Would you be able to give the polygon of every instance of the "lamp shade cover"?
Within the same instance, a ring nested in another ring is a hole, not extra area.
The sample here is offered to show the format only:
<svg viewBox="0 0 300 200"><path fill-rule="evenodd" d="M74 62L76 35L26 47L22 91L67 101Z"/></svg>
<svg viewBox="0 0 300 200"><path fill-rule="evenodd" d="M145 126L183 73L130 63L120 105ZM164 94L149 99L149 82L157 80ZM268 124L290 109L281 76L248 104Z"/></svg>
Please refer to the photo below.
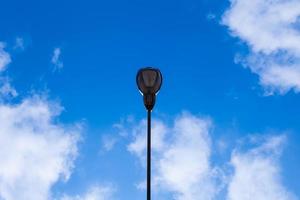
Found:
<svg viewBox="0 0 300 200"><path fill-rule="evenodd" d="M152 110L154 106L156 97L156 95L160 89L162 84L162 75L159 69L154 68L150 67L146 67L139 70L136 77L136 81L139 89L142 94L143 94L144 98L144 103L146 107L148 110Z"/></svg>
<svg viewBox="0 0 300 200"><path fill-rule="evenodd" d="M162 83L162 75L159 69L148 67L147 68L143 68L138 71L136 79L138 87L140 91L143 95L148 94L155 94L160 90Z"/></svg>

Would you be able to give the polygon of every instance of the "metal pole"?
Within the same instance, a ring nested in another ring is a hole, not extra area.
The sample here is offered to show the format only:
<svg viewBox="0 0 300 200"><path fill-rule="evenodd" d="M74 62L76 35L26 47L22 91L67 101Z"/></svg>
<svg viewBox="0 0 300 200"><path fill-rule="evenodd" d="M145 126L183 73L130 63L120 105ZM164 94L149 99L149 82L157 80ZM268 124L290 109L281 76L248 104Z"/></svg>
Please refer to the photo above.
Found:
<svg viewBox="0 0 300 200"><path fill-rule="evenodd" d="M147 125L147 200L151 200L151 110L148 110Z"/></svg>

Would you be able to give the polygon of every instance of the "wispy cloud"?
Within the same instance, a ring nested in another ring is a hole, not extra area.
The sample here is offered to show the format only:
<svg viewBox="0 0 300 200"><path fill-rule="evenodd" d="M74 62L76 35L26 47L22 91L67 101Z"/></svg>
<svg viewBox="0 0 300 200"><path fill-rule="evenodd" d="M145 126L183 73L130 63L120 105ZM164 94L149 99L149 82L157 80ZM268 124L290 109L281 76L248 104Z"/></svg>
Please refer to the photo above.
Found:
<svg viewBox="0 0 300 200"><path fill-rule="evenodd" d="M4 71L9 63L11 62L11 58L9 54L5 51L5 43L1 42L0 43L0 72Z"/></svg>
<svg viewBox="0 0 300 200"><path fill-rule="evenodd" d="M2 101L5 99L12 97L16 97L18 94L14 87L12 86L8 77L3 77L1 73L6 70L7 66L11 63L11 57L9 53L5 51L5 44L2 42L0 42L0 101Z"/></svg>
<svg viewBox="0 0 300 200"><path fill-rule="evenodd" d="M232 35L241 39L249 47L249 51L248 55L238 56L236 60L252 70L252 72L259 75L260 83L265 89L266 94L284 94L291 90L296 92L300 92L300 32L299 28L300 22L300 1L296 0L236 0L230 0L231 6L226 12L223 17L222 23L228 27Z"/></svg>
<svg viewBox="0 0 300 200"><path fill-rule="evenodd" d="M24 39L21 37L16 37L15 42L14 49L24 50L25 48Z"/></svg>
<svg viewBox="0 0 300 200"><path fill-rule="evenodd" d="M257 144L257 146L244 152L235 150L232 155L231 163L234 168L234 173L229 184L227 199L230 200L249 200L253 199L258 200L295 200L297 198L285 188L281 180L279 158L287 138L283 135L276 136L272 136L265 138Z"/></svg>
<svg viewBox="0 0 300 200"><path fill-rule="evenodd" d="M62 69L63 67L63 63L61 59L61 48L56 48L53 50L52 59L51 57L51 62L54 66L54 71L58 71Z"/></svg>
<svg viewBox="0 0 300 200"><path fill-rule="evenodd" d="M0 101L3 102L5 100L11 100L11 98L14 98L18 96L18 94L16 90L11 84L11 82L9 78L7 77L1 77L1 74L0 76Z"/></svg>
<svg viewBox="0 0 300 200"><path fill-rule="evenodd" d="M62 200L112 200L114 199L113 195L114 196L115 189L111 186L101 186L98 185L90 187L86 193L82 195L70 196L65 195L65 196L60 199Z"/></svg>
<svg viewBox="0 0 300 200"><path fill-rule="evenodd" d="M108 152L106 151L111 151L117 143L118 142L118 138L116 137L114 137L110 135L103 135L101 139L102 149L102 150Z"/></svg>

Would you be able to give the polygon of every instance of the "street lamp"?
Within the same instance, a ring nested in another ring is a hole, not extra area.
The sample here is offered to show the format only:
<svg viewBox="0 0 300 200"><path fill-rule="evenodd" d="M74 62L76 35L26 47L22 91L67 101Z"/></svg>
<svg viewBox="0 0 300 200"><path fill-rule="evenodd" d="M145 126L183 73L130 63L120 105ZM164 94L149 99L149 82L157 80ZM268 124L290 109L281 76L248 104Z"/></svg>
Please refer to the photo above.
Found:
<svg viewBox="0 0 300 200"><path fill-rule="evenodd" d="M139 70L136 77L136 81L139 89L143 96L144 102L144 104L147 110L147 200L151 200L151 112L155 104L156 98L156 96L161 87L162 81L162 75L159 69L152 68L150 67L146 67L148 68L143 68Z"/></svg>

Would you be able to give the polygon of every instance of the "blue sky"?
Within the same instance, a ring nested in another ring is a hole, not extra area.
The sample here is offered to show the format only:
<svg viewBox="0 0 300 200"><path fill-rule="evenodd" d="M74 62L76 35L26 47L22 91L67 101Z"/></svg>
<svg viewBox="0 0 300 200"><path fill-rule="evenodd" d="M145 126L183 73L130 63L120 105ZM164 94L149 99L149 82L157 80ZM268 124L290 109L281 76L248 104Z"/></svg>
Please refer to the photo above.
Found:
<svg viewBox="0 0 300 200"><path fill-rule="evenodd" d="M164 82L153 113L154 121L153 195L157 199L192 200L246 200L251 199L290 200L299 199L300 134L300 95L300 33L299 29L300 3L296 0L262 0L248 1L244 0L158 1L98 1L94 0L78 1L24 1L1 1L0 25L0 120L0 174L0 200L89 200L120 199L125 200L142 199L146 196L143 184L145 177L144 155L145 151L144 125L145 112L141 96L137 90L135 78L138 69L145 66L156 66L163 72Z"/></svg>

